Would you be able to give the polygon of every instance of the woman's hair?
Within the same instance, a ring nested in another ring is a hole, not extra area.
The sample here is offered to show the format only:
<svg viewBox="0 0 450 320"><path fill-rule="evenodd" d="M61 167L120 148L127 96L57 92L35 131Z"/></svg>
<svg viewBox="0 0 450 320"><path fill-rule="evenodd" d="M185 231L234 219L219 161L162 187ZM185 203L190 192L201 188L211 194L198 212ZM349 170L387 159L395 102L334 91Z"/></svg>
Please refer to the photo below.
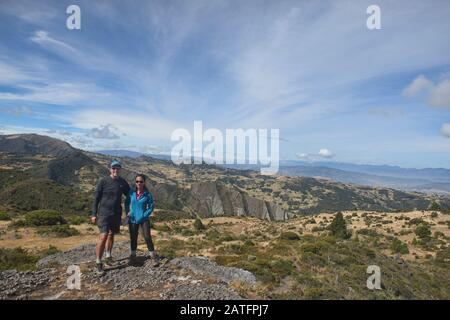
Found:
<svg viewBox="0 0 450 320"><path fill-rule="evenodd" d="M137 174L134 179L136 182L136 180L138 177L142 178L142 179L144 182L144 190L149 191L147 187L145 181L146 183L146 176L143 174Z"/></svg>

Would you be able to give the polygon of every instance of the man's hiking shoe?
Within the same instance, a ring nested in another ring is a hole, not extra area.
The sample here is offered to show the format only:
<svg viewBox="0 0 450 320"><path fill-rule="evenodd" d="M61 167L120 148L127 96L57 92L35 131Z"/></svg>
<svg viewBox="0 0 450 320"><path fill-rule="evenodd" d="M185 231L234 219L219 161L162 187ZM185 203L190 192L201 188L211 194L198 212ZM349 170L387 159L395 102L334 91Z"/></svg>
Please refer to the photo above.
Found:
<svg viewBox="0 0 450 320"><path fill-rule="evenodd" d="M98 276L102 276L106 273L105 272L103 268L103 264L101 263L96 263L95 272Z"/></svg>
<svg viewBox="0 0 450 320"><path fill-rule="evenodd" d="M104 263L106 267L110 267L114 266L114 262L112 258L113 257L107 257L104 261Z"/></svg>
<svg viewBox="0 0 450 320"><path fill-rule="evenodd" d="M128 265L131 266L135 266L137 262L137 259L135 255L130 255L128 262Z"/></svg>

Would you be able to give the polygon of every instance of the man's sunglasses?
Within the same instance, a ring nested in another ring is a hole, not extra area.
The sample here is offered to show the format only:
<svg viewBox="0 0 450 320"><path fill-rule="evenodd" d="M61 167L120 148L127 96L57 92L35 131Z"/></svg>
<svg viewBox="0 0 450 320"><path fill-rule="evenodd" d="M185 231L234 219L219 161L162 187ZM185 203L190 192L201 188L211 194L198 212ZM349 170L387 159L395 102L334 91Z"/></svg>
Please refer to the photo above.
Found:
<svg viewBox="0 0 450 320"><path fill-rule="evenodd" d="M110 169L115 170L119 170L122 168L120 167L113 167Z"/></svg>

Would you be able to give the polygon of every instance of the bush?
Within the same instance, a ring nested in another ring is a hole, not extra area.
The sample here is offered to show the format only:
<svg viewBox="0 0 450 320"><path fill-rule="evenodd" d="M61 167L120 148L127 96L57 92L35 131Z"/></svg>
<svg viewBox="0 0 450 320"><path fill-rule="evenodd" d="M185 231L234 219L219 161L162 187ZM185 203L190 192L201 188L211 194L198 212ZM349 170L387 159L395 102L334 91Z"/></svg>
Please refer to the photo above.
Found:
<svg viewBox="0 0 450 320"><path fill-rule="evenodd" d="M293 241L298 240L300 240L300 236L297 233L293 232L284 232L280 234L280 239Z"/></svg>
<svg viewBox="0 0 450 320"><path fill-rule="evenodd" d="M73 228L68 225L57 225L49 227L48 227L41 229L37 231L38 234L44 236L67 237L79 235L79 231Z"/></svg>
<svg viewBox="0 0 450 320"><path fill-rule="evenodd" d="M345 219L343 218L343 214L340 212L338 212L331 223L329 227L330 230L332 235L339 238L345 239L349 239L351 236L347 229Z"/></svg>
<svg viewBox="0 0 450 320"><path fill-rule="evenodd" d="M65 219L63 218L61 213L53 210L35 210L25 215L25 225L30 226L52 226L66 223Z"/></svg>
<svg viewBox="0 0 450 320"><path fill-rule="evenodd" d="M19 271L31 270L35 269L35 263L39 260L39 256L32 255L27 253L23 248L19 247L14 249L6 248L0 248L0 271L15 269Z"/></svg>
<svg viewBox="0 0 450 320"><path fill-rule="evenodd" d="M202 219L196 218L194 222L194 226L195 230L200 231L200 230L204 230L206 229L201 220Z"/></svg>
<svg viewBox="0 0 450 320"><path fill-rule="evenodd" d="M67 218L67 222L72 225L79 225L85 223L89 223L90 220L89 217L85 216L71 216Z"/></svg>
<svg viewBox="0 0 450 320"><path fill-rule="evenodd" d="M408 254L409 252L407 244L401 242L398 238L394 238L391 244L390 249L391 249L393 253Z"/></svg>
<svg viewBox="0 0 450 320"><path fill-rule="evenodd" d="M9 214L5 212L1 211L0 212L0 220L6 221L7 220L11 220L11 218Z"/></svg>
<svg viewBox="0 0 450 320"><path fill-rule="evenodd" d="M418 237L423 240L427 240L429 239L431 235L431 231L429 226L426 224L421 224L416 228L415 232Z"/></svg>
<svg viewBox="0 0 450 320"><path fill-rule="evenodd" d="M233 241L237 239L235 238L231 235L230 234L226 234L224 235L220 238L220 241L225 242Z"/></svg>
<svg viewBox="0 0 450 320"><path fill-rule="evenodd" d="M172 229L165 223L161 225L157 224L153 225L153 229L159 231L166 232L170 232ZM180 228L180 229L182 233L181 226Z"/></svg>
<svg viewBox="0 0 450 320"><path fill-rule="evenodd" d="M55 254L61 252L58 248L52 245L49 245L48 249L46 249L46 250L42 252L42 256L44 257Z"/></svg>
<svg viewBox="0 0 450 320"><path fill-rule="evenodd" d="M431 217L434 218L438 217L438 212L434 211L431 213Z"/></svg>
<svg viewBox="0 0 450 320"><path fill-rule="evenodd" d="M438 203L434 202L430 205L429 210L438 211L442 210L441 209L440 205Z"/></svg>
<svg viewBox="0 0 450 320"><path fill-rule="evenodd" d="M410 220L409 220L407 224L412 225L416 225L423 224L424 222L424 220L420 218L414 218Z"/></svg>

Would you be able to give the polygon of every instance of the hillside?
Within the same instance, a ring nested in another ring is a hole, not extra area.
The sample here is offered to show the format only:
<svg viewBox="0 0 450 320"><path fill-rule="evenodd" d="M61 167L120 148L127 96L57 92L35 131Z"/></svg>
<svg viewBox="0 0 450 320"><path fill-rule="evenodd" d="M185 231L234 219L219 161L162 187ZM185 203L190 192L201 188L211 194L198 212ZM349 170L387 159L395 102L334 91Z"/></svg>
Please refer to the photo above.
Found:
<svg viewBox="0 0 450 320"><path fill-rule="evenodd" d="M450 261L450 216L428 211L407 212L396 215L363 211L343 212L352 237L347 240L329 236L326 228L333 218L333 214L321 214L311 217L296 218L282 222L271 222L245 217L222 217L201 219L205 228L201 231L195 228L193 219L168 219L169 215L164 212L158 212L153 227L155 246L163 257L160 267L152 267L141 254L139 266L127 266L128 244L125 227L113 252L118 266L111 269L101 279L93 274L94 249L93 244L97 236L96 230L87 224L76 225L79 235L68 237L43 236L38 233L39 228L27 228L9 229L7 223L0 223L0 247L5 248L23 247L31 257L48 250L48 243L65 252L54 253L37 261L34 271L22 272L0 271L0 298L15 299L192 299L415 299L450 299L449 265ZM67 289L65 285L67 265L78 264L83 274L81 291ZM381 290L369 290L366 285L368 275L366 271L369 265L378 265L381 270ZM431 236L422 239L415 233L422 222L430 226ZM138 248L142 253L145 249L145 244L141 241ZM16 262L24 258L16 253ZM402 246L392 246L397 240Z"/></svg>
<svg viewBox="0 0 450 320"><path fill-rule="evenodd" d="M264 176L255 171L232 169L209 165L175 165L170 161L144 156L137 157L118 157L124 165L123 176L131 183L136 173L145 173L148 177L148 184L160 208L171 210L179 210L202 217L221 216L250 216L276 220L281 220L303 214L312 214L342 210L369 210L380 211L425 210L434 202L447 209L450 203L449 197L430 196L418 193L406 192L385 188L373 188L306 177ZM0 197L2 209L17 212L38 209L52 209L83 213L89 211L92 193L98 180L107 173L107 167L112 158L111 156L77 150L64 143L54 139L35 135L1 136L3 142L0 157ZM25 185L29 185L31 197L25 199L21 194ZM59 200L75 198L75 201ZM48 186L40 189L40 185ZM18 145L23 147L11 147ZM58 192L52 192L56 188Z"/></svg>

